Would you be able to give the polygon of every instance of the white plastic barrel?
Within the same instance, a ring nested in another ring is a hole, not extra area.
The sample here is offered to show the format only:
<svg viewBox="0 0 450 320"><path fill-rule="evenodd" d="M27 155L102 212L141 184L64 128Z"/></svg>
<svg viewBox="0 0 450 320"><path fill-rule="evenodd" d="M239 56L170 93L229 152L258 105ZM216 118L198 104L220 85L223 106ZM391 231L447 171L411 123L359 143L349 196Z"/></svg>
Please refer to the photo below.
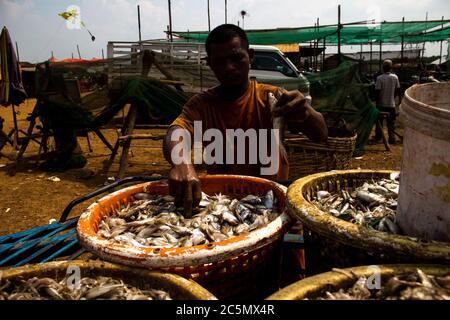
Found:
<svg viewBox="0 0 450 320"><path fill-rule="evenodd" d="M406 90L400 109L400 118L405 127L404 134L397 221L405 234L429 240L450 241L450 82L415 85Z"/></svg>

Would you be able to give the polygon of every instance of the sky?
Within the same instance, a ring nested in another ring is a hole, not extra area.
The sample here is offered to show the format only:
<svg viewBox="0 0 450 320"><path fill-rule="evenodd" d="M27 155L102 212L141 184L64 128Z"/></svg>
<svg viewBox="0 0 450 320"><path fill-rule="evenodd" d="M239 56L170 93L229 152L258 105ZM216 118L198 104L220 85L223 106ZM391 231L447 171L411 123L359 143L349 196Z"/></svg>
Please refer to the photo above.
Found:
<svg viewBox="0 0 450 320"><path fill-rule="evenodd" d="M105 56L107 41L138 41L137 5L140 6L142 40L164 38L169 19L168 8L168 0L18 0L0 0L0 24L8 27L13 42L17 42L21 61L38 62L46 60L53 54L58 59L69 58L72 54L77 57L77 44L83 58L101 57L103 48ZM428 11L428 20L440 20L443 15L446 19L450 18L450 2L446 0L324 0L227 0L227 12L228 22L242 25L241 10L247 11L248 15L244 21L244 29L262 29L288 27L313 26L318 17L320 25L337 23L337 6L341 4L341 18L343 23L373 19L391 21L401 21L403 16L407 20L424 20ZM172 26L175 31L195 31L208 29L207 0L171 0ZM81 19L96 38L93 43L86 29L71 29L67 27L66 21L57 14L64 11L71 5L79 6ZM210 19L212 28L225 22L225 0L210 0ZM425 56L439 55L439 43L431 43L426 46ZM342 48L343 53L359 50L359 46ZM396 50L398 46L386 46L386 50ZM444 42L443 54L447 52L447 42Z"/></svg>

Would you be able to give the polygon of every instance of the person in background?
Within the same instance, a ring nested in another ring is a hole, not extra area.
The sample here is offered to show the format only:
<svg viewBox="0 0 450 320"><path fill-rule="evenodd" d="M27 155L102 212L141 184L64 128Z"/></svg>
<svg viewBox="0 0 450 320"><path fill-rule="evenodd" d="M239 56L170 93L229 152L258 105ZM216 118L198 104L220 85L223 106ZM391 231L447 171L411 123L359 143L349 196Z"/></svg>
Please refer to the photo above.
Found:
<svg viewBox="0 0 450 320"><path fill-rule="evenodd" d="M391 145L396 143L395 135L395 123L396 119L395 96L399 95L400 91L400 84L397 75L391 72L392 66L392 60L385 60L383 63L383 69L384 73L380 75L376 78L375 90L376 106L382 112L388 112L387 122L388 134L389 138L388 141ZM375 141L378 142L382 139L382 131L377 127L376 130Z"/></svg>

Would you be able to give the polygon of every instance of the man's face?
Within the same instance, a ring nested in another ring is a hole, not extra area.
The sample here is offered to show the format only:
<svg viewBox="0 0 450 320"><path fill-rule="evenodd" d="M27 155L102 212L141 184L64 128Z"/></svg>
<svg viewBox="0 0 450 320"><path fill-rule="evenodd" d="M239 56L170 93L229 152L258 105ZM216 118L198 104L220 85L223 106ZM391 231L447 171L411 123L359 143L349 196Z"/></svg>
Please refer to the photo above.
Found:
<svg viewBox="0 0 450 320"><path fill-rule="evenodd" d="M247 83L251 60L253 57L253 50L247 51L241 44L241 39L237 36L227 42L223 43L212 43L210 49L210 55L208 58L208 63L217 78L222 85L228 87L241 86Z"/></svg>

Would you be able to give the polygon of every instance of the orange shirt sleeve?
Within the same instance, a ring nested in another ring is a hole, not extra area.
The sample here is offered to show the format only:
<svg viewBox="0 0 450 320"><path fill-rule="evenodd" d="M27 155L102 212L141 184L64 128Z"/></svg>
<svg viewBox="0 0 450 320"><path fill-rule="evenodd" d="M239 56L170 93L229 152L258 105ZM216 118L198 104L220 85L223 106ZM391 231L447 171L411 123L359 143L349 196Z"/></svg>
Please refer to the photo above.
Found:
<svg viewBox="0 0 450 320"><path fill-rule="evenodd" d="M196 95L190 99L183 107L181 114L175 119L169 127L175 126L179 126L189 131L192 136L194 128L194 121L199 121L203 120L202 118L202 114L201 110L204 106L204 102L200 99L199 95Z"/></svg>

